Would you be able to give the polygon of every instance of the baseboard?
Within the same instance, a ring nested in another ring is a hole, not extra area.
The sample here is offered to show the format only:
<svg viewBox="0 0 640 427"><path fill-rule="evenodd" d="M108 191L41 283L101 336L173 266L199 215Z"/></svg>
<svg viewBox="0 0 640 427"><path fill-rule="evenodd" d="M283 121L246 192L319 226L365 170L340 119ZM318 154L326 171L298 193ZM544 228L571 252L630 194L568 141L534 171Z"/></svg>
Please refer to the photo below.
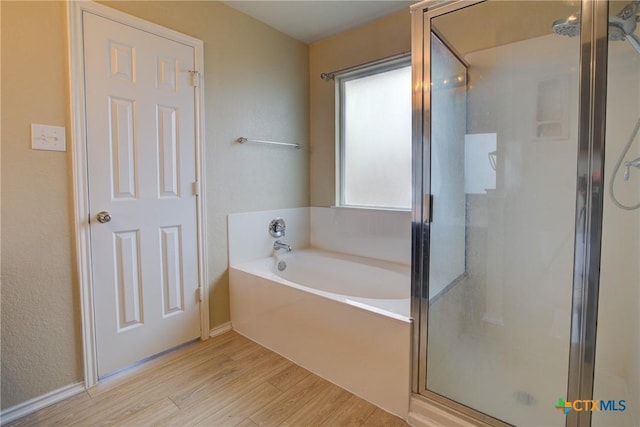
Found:
<svg viewBox="0 0 640 427"><path fill-rule="evenodd" d="M52 391L9 408L5 409L0 412L0 426L23 417L46 407L82 392L85 391L84 383L76 383Z"/></svg>
<svg viewBox="0 0 640 427"><path fill-rule="evenodd" d="M226 322L222 324L215 327L210 330L210 334L209 335L210 337L214 337L220 335L229 331L233 329L232 328L231 322Z"/></svg>

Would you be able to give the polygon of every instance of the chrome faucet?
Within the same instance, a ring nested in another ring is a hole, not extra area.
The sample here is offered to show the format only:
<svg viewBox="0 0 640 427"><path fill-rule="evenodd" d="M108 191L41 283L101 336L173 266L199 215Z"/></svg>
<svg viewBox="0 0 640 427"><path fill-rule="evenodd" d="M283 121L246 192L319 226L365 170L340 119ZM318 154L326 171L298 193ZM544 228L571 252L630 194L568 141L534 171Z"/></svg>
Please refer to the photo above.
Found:
<svg viewBox="0 0 640 427"><path fill-rule="evenodd" d="M278 240L277 239L274 243L273 247L275 251L277 251L281 249L285 249L287 253L288 252L291 252L292 250L291 246L282 242Z"/></svg>

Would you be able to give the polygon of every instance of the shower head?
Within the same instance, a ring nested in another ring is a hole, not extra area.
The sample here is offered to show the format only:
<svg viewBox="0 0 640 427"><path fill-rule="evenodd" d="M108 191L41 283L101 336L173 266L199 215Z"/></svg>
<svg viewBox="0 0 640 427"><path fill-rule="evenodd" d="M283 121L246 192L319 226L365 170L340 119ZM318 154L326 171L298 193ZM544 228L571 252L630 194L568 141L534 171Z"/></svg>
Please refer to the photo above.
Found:
<svg viewBox="0 0 640 427"><path fill-rule="evenodd" d="M617 15L609 17L608 36L610 41L628 40L635 50L640 54L640 38L635 36L634 32L640 19L638 15L638 10L640 6L640 0L635 0L623 8ZM560 35L572 37L579 35L581 20L578 12L566 18L559 19L553 22L552 27L553 32Z"/></svg>
<svg viewBox="0 0 640 427"><path fill-rule="evenodd" d="M581 22L579 14L576 13L566 18L562 18L557 20L553 22L552 26L552 30L555 34L566 36L573 37L578 35L580 31L580 22Z"/></svg>

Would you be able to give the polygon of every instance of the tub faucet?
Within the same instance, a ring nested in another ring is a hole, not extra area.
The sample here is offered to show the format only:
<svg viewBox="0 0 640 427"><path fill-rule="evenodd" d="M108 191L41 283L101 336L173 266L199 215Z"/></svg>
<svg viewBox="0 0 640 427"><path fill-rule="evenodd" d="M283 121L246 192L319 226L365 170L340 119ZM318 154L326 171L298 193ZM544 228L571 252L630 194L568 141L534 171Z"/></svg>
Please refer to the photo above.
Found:
<svg viewBox="0 0 640 427"><path fill-rule="evenodd" d="M273 247L275 251L277 251L281 249L285 249L287 253L288 252L291 252L292 250L291 246L282 242L278 240L277 239L274 243Z"/></svg>

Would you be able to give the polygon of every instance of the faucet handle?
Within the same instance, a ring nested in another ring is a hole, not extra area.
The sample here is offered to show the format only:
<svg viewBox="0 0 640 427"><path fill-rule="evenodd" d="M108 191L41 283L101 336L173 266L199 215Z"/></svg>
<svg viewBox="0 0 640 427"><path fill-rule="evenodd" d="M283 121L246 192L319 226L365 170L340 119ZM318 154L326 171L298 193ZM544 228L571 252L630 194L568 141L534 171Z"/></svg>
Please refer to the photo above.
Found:
<svg viewBox="0 0 640 427"><path fill-rule="evenodd" d="M277 238L283 237L285 234L286 229L286 225L283 218L274 218L270 223L268 228L271 236Z"/></svg>

